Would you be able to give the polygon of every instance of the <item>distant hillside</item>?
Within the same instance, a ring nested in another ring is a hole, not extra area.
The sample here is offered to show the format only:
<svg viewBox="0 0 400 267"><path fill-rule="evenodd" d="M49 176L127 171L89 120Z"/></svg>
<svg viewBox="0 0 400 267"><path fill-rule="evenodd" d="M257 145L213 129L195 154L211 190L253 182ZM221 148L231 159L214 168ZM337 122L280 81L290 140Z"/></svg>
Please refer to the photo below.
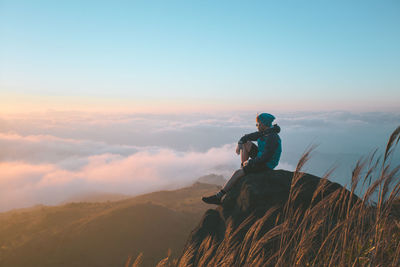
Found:
<svg viewBox="0 0 400 267"><path fill-rule="evenodd" d="M190 232L200 219L202 214L208 207L200 201L202 196L218 190L215 185L197 183L190 187L172 191L161 191L135 197L120 201L99 203L72 203L55 207L37 206L32 208L0 213L0 266L42 266L123 266L129 256L136 257L143 251L143 266L153 266L167 255L168 249L172 249L172 256L177 257L181 252L186 239Z"/></svg>
<svg viewBox="0 0 400 267"><path fill-rule="evenodd" d="M226 182L225 178L221 175L211 174L208 175L206 175L199 178L198 179L197 181L201 183L213 184L223 186Z"/></svg>
<svg viewBox="0 0 400 267"><path fill-rule="evenodd" d="M132 198L132 196L121 194L101 192L87 192L89 193L84 193L73 196L65 200L60 204L65 204L75 202L96 202L118 201L126 199ZM208 174L210 175L205 175L198 178L195 182L201 183L221 186L225 184L226 180L222 175L212 174Z"/></svg>
<svg viewBox="0 0 400 267"><path fill-rule="evenodd" d="M121 194L108 193L96 192L89 192L91 193L86 193L74 196L65 200L60 204L65 204L75 202L101 202L114 201L118 201L130 198L132 198L132 196Z"/></svg>

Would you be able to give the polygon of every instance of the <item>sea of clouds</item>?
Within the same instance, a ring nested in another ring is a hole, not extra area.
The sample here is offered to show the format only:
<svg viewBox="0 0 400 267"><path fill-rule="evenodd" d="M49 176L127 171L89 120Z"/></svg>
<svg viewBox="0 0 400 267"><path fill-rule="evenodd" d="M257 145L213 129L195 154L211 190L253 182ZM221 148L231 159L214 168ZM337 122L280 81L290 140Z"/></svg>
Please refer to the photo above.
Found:
<svg viewBox="0 0 400 267"><path fill-rule="evenodd" d="M211 173L222 174L227 178L240 165L239 158L234 152L237 141L242 135L256 130L254 112L237 112L213 114L151 114L62 112L49 110L43 113L0 115L0 211L40 204L52 205L60 203L76 195L93 192L103 192L133 195L164 189L171 189L189 185L199 177ZM400 124L400 113L356 113L337 111L335 112L298 112L276 114L277 122L282 128L280 135L284 146L279 169L293 170L302 154L312 143L318 145L305 170L313 174L321 176L332 167L337 167L330 179L348 185L352 169L360 157L370 155L376 148L381 154L392 131ZM396 152L393 159L395 165L400 162L399 153Z"/></svg>

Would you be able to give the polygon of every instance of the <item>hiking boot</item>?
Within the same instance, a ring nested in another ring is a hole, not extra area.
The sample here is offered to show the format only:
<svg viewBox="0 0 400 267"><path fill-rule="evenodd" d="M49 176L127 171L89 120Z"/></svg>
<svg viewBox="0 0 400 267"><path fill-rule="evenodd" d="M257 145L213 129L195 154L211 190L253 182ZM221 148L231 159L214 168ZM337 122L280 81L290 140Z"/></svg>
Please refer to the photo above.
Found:
<svg viewBox="0 0 400 267"><path fill-rule="evenodd" d="M213 195L212 196L206 197L202 197L202 199L205 203L210 204L214 204L219 205L223 204L221 202L221 198L217 197L219 196Z"/></svg>

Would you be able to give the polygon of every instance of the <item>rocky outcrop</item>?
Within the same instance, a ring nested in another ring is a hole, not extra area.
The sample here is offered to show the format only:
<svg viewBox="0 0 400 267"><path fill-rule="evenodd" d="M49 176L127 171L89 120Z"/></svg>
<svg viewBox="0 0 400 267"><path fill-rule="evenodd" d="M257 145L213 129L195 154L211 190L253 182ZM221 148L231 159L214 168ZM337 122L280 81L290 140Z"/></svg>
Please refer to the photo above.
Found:
<svg viewBox="0 0 400 267"><path fill-rule="evenodd" d="M214 209L207 210L197 228L192 231L179 262L179 266L265 266L272 257L281 247L281 238L288 238L282 234L286 231L295 231L299 224L304 223L303 216L309 216L311 210L320 209L330 216L328 222L334 226L344 207L337 200L350 199L352 203L358 198L338 184L306 173L297 173L293 179L295 173L282 170L274 170L254 174L250 174L241 179L224 198L222 205ZM318 243L318 235L323 227L316 229L314 241ZM335 204L324 209L321 205L328 202ZM324 199L330 201L320 202Z"/></svg>

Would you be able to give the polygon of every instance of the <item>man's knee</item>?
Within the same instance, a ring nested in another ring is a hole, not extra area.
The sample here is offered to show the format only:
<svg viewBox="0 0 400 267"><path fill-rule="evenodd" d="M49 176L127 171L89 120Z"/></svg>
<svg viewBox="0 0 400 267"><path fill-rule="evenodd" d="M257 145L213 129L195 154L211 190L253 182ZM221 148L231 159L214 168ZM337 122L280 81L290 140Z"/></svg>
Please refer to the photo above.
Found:
<svg viewBox="0 0 400 267"><path fill-rule="evenodd" d="M251 148L253 144L251 141L247 141L244 145L245 150L248 152L250 152Z"/></svg>

